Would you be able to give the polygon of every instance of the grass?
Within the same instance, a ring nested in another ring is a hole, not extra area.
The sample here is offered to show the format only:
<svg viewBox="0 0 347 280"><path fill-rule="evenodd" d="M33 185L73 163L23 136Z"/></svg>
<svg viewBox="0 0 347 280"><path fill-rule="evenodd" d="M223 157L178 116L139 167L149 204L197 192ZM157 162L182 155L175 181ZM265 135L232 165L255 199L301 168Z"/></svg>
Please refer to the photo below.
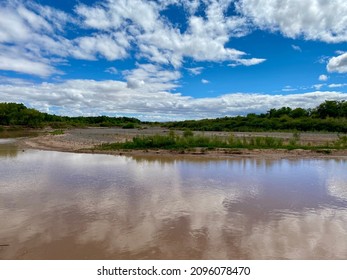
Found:
<svg viewBox="0 0 347 280"><path fill-rule="evenodd" d="M0 126L0 138L9 138L28 137L34 137L39 135L39 133L37 130L19 127L6 127Z"/></svg>
<svg viewBox="0 0 347 280"><path fill-rule="evenodd" d="M347 149L347 136L340 136L338 140L324 145L318 145L304 144L300 143L300 135L295 135L290 139L286 141L282 138L270 137L251 137L235 138L232 134L228 137L224 137L195 135L191 132L185 131L182 136L176 135L172 130L168 135L136 136L130 141L123 143L115 143L103 144L97 147L102 150L138 149L163 149L178 150L196 148L217 149L215 148L238 149L285 149L289 150L296 149L315 150L324 153L329 153L328 149Z"/></svg>
<svg viewBox="0 0 347 280"><path fill-rule="evenodd" d="M52 135L60 135L64 134L64 131L62 129L59 129L55 130L49 133Z"/></svg>

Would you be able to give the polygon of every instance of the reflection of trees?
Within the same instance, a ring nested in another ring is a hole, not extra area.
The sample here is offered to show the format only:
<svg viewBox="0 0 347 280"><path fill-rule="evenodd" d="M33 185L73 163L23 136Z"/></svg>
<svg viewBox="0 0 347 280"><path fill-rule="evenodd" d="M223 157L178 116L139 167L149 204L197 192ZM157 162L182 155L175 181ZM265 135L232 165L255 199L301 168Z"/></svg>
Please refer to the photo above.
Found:
<svg viewBox="0 0 347 280"><path fill-rule="evenodd" d="M200 156L178 154L173 153L172 155L155 155L151 154L147 155L130 155L128 156L136 162L139 163L151 163L168 164L172 164L177 162L204 163L216 162L220 161L224 161L224 159L215 159L199 157Z"/></svg>
<svg viewBox="0 0 347 280"><path fill-rule="evenodd" d="M12 246L0 252L0 258L123 259L242 259L331 257L346 258L347 244L345 237L347 229L346 202L329 194L325 180L327 173L320 177L311 169L306 170L309 161L274 161L270 163L260 160L197 161L171 159L164 164L157 158L152 161L142 160L138 161L122 157L44 152L24 153L27 171L23 177L11 178L1 184L0 205L7 205L0 209L0 219L4 218L0 228L0 237ZM20 255L25 248L27 255ZM342 170L343 165L335 170ZM337 180L344 178L336 176Z"/></svg>
<svg viewBox="0 0 347 280"><path fill-rule="evenodd" d="M269 158L265 159L261 158L223 158L203 157L199 157L199 155L188 155L180 154L173 152L173 155L155 155L151 154L131 155L126 155L126 157L130 158L137 163L157 163L162 164L185 163L190 164L190 163L212 164L216 164L220 163L224 164L226 162L233 163L237 165L241 165L245 168L250 165L255 166L261 168L270 168L281 163L279 159L273 159ZM286 161L294 166L299 160L296 159L292 160L290 159ZM335 159L336 162L341 162L344 160Z"/></svg>
<svg viewBox="0 0 347 280"><path fill-rule="evenodd" d="M16 157L18 154L18 150L16 146L8 144L0 144L0 157Z"/></svg>

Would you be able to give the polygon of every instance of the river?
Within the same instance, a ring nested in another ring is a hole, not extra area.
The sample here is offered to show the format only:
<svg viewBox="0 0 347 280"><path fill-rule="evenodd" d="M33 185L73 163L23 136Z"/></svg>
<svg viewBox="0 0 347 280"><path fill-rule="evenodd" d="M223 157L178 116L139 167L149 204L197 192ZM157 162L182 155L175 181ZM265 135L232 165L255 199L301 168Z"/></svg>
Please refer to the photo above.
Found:
<svg viewBox="0 0 347 280"><path fill-rule="evenodd" d="M12 140L0 140L0 259L347 259L347 161L340 159L308 159L286 160L233 159L213 160L191 158L159 157L155 158L69 153L33 150L18 150Z"/></svg>

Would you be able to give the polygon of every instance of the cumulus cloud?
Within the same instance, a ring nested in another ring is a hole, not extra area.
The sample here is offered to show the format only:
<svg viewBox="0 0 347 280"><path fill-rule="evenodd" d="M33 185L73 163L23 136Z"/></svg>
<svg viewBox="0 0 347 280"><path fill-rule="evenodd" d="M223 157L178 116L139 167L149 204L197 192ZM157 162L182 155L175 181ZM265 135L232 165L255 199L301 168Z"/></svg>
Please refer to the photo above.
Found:
<svg viewBox="0 0 347 280"><path fill-rule="evenodd" d="M9 48L5 46L0 46L0 69L5 70L19 72L38 76L45 77L49 76L54 73L60 73L55 68L51 66L48 60L34 54L29 51L15 47Z"/></svg>
<svg viewBox="0 0 347 280"><path fill-rule="evenodd" d="M203 79L202 78L201 83L205 84L209 84L211 82L205 79Z"/></svg>
<svg viewBox="0 0 347 280"><path fill-rule="evenodd" d="M266 62L266 58L255 58L250 54L233 47L233 39L248 35L255 27L281 32L286 36L293 38L303 36L307 39L329 42L342 42L347 40L347 8L342 0L323 1L315 0L302 1L296 0L167 0L160 1L130 0L118 0L96 1L92 4L77 4L71 14L30 1L6 0L0 2L0 70L12 71L44 77L62 73L58 70L60 64L67 64L69 59L94 60L105 59L111 61L129 58L138 60L133 69L121 72L124 81L67 80L59 83L24 84L8 80L0 86L0 100L8 102L24 102L38 109L60 114L122 114L140 115L145 119L158 119L204 118L260 112L286 104L290 106L313 107L327 99L346 99L346 94L332 91L326 92L317 91L325 84L316 85L317 92L301 94L277 95L232 93L210 98L195 98L175 93L179 88L180 72L185 61L224 62L230 66L252 66ZM185 28L177 28L163 13L171 4L185 11ZM347 53L339 53L330 59L327 66L329 72L347 73ZM202 73L203 67L186 68L191 75L198 75ZM109 73L117 73L117 69L112 67L105 70ZM231 15L227 13L235 7L238 13ZM325 81L324 74L318 80ZM299 50L297 45L292 45L294 49ZM201 79L202 84L209 80ZM290 91L291 87L283 90Z"/></svg>
<svg viewBox="0 0 347 280"><path fill-rule="evenodd" d="M73 41L75 48L73 48L71 52L74 57L82 59L91 60L95 60L99 54L100 55L108 60L113 60L120 59L124 58L128 56L127 49L129 47L129 43L127 39L126 40L126 35L119 32L111 35L100 34L92 36L79 37Z"/></svg>
<svg viewBox="0 0 347 280"><path fill-rule="evenodd" d="M62 115L127 115L139 117L143 120L156 120L160 121L173 120L209 118L238 115L245 115L249 113L261 113L273 108L279 108L286 104L286 106L294 107L312 108L328 99L343 100L347 99L347 94L334 91L328 91L324 92L318 91L308 93L280 95L234 93L208 98L195 98L177 93L171 93L166 89L174 87L173 80L177 74L173 72L168 74L164 69L159 78L152 76L152 66L146 65L139 65L137 69L128 73L128 81L69 80L61 83L22 84L18 82L14 83L0 84L0 102L22 102L39 110ZM138 81L139 87L130 86L131 81Z"/></svg>
<svg viewBox="0 0 347 280"><path fill-rule="evenodd" d="M26 54L30 53L32 60L41 70L28 71L29 67L4 67L2 64L1 69L36 75L49 75L56 72L57 62L56 58L66 59L70 57L87 60L107 59L112 60L125 59L135 50L135 58L145 58L151 62L180 68L187 57L196 61L229 62L230 66L244 65L251 66L264 62L265 58L246 58L246 52L227 46L234 38L248 35L253 28L250 22L255 26L273 31L280 31L286 36L293 38L303 36L307 39L329 42L343 42L347 40L347 7L342 0L323 1L315 0L302 1L298 0L217 0L195 1L181 0L149 1L139 0L135 1L121 0L98 1L91 5L78 3L74 10L75 14L68 14L59 10L33 2L15 1L2 1L0 12L0 45L7 50L13 46L24 49ZM182 31L161 15L171 4L186 10L186 29ZM330 60L328 70L332 72L346 72L343 53L337 57ZM64 32L69 25L86 28L83 36L71 33L68 38ZM238 13L231 16L226 13L234 4ZM301 50L299 46L291 45L296 50ZM200 10L204 8L204 13L196 13ZM14 64L18 66L18 61L14 60Z"/></svg>
<svg viewBox="0 0 347 280"><path fill-rule="evenodd" d="M234 5L234 1L228 0L189 1L183 0L150 1L140 0L119 0L97 1L90 5L80 3L75 6L74 13L68 14L62 11L30 1L25 2L20 0L13 1L7 0L1 4L0 15L0 43L4 49L14 46L24 49L26 53L31 53L35 62L45 64L45 75L55 73L54 68L58 66L56 58L64 59L75 58L85 60L96 60L101 59L114 60L123 59L131 55L138 59L145 58L148 62L166 65L171 65L177 69L181 67L187 57L196 61L227 62L241 64L249 66L260 63L264 59L252 58L244 58L246 53L231 47L226 47L232 38L245 36L251 32L248 20L239 15L227 15L227 11ZM181 30L175 27L162 13L170 4L186 10L186 30ZM37 75L43 75L34 71L21 71L21 67L3 68L2 69ZM84 28L84 32L75 32L80 28ZM203 8L205 13L196 13ZM67 28L70 32L69 36L65 33Z"/></svg>
<svg viewBox="0 0 347 280"><path fill-rule="evenodd" d="M346 73L347 73L347 53L344 53L336 57L331 58L328 63L327 65L327 69L329 72Z"/></svg>
<svg viewBox="0 0 347 280"><path fill-rule="evenodd" d="M76 11L82 18L83 22L86 27L93 28L105 32L111 33L121 29L126 30L130 40L137 43L139 50L138 57L143 57L153 62L161 64L170 64L176 68L180 67L186 57L191 58L197 61L233 61L241 58L245 53L236 49L224 47L232 37L238 37L243 36L249 33L248 24L246 20L239 16L226 16L227 9L232 5L232 1L209 0L205 8L205 16L197 16L194 12L200 5L202 1L194 1L194 3L189 3L189 1L163 1L159 3L139 0L138 1L120 0L116 1L110 0L105 3L92 6L81 5L77 6ZM183 32L175 27L167 20L161 16L161 12L166 9L168 5L183 5L189 12L186 19L187 29Z"/></svg>
<svg viewBox="0 0 347 280"><path fill-rule="evenodd" d="M65 24L69 21L74 21L66 14L52 8L43 7L32 2L25 3L21 1L5 1L0 4L0 39L1 57L0 70L8 70L28 74L43 76L48 76L54 73L61 73L55 68L55 64L68 55L69 50L71 47L69 41L59 34Z"/></svg>
<svg viewBox="0 0 347 280"><path fill-rule="evenodd" d="M258 27L272 31L279 31L286 36L292 38L303 37L309 40L317 40L332 43L343 42L347 42L347 6L345 0L332 0L328 1L314 0L239 0L237 3L238 11L251 20Z"/></svg>
<svg viewBox="0 0 347 280"><path fill-rule="evenodd" d="M176 71L165 70L161 67L157 65L149 64L138 64L136 69L132 70L123 71L123 74L127 81L128 88L139 88L139 91L146 92L155 92L168 91L178 87L177 81L181 76L180 72Z"/></svg>
<svg viewBox="0 0 347 280"><path fill-rule="evenodd" d="M0 69L41 76L47 76L57 73L61 73L56 68L58 64L71 57L79 59L91 60L95 60L101 57L110 60L122 59L128 56L127 50L129 46L129 39L124 32L120 32L93 34L86 36L77 36L74 38L66 38L65 29L69 24L74 26L75 30L78 23L72 16L50 7L40 5L34 2L27 2L19 1L6 1L0 4L0 45L4 59L0 65ZM16 56L10 54L15 50L18 50Z"/></svg>

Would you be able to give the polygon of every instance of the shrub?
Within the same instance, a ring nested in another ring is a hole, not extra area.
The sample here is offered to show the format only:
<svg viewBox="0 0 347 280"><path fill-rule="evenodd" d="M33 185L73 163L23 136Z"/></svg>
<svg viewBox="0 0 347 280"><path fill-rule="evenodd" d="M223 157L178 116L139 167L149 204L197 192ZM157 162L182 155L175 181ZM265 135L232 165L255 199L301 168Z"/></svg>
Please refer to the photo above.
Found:
<svg viewBox="0 0 347 280"><path fill-rule="evenodd" d="M186 137L190 137L194 136L193 132L189 129L185 129L183 133L183 136Z"/></svg>
<svg viewBox="0 0 347 280"><path fill-rule="evenodd" d="M121 127L124 129L131 129L135 128L135 124L133 123L128 123L124 125Z"/></svg>

